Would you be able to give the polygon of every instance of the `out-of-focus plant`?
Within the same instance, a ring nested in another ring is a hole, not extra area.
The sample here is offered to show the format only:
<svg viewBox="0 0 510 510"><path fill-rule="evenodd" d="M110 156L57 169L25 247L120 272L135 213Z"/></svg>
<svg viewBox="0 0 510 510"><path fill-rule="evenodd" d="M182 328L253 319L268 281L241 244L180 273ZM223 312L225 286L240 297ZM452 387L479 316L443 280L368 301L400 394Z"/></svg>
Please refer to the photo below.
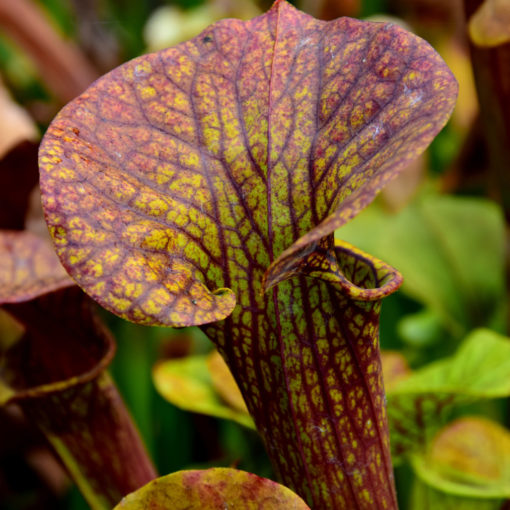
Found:
<svg viewBox="0 0 510 510"><path fill-rule="evenodd" d="M126 408L113 382L105 370L114 355L115 345L109 333L93 313L88 299L63 270L47 242L26 231L0 231L0 256L2 263L0 274L0 306L24 327L24 335L0 349L2 368L0 379L0 406L18 404L28 419L39 427L93 509L109 508L127 494L153 479L156 475Z"/></svg>
<svg viewBox="0 0 510 510"><path fill-rule="evenodd" d="M354 220L337 231L337 235L386 260L406 274L402 291L424 305L424 309L414 319L406 317L399 327L403 337L416 347L440 340L438 333L442 330L449 338L450 351L470 330L479 327L489 327L503 334L506 330L504 270L505 266L504 219L500 208L493 202L476 198L441 196L429 191L421 195L407 207L397 213L386 210L381 203L365 211ZM469 229L458 228L459 225L469 225ZM424 338L428 330L431 338Z"/></svg>
<svg viewBox="0 0 510 510"><path fill-rule="evenodd" d="M425 454L414 457L412 461L417 477L413 491L412 506L419 510L438 508L449 510L459 509L464 510L498 510L504 507L504 502L510 498L510 468L509 464L510 436L508 430L489 420L474 416L467 416L453 422L436 435Z"/></svg>
<svg viewBox="0 0 510 510"><path fill-rule="evenodd" d="M469 27L473 68L481 110L481 118L483 125L483 139L488 149L489 187L491 194L501 202L507 219L510 215L510 180L507 163L510 157L510 101L510 83L508 79L510 72L510 51L509 32L504 20L509 20L509 10L507 2L491 0L463 0Z"/></svg>
<svg viewBox="0 0 510 510"><path fill-rule="evenodd" d="M165 5L155 10L148 19L144 29L144 37L148 50L157 51L177 44L194 36L211 24L223 18L230 18L249 19L260 14L260 10L252 0L246 0L242 2L231 0L212 0L190 9L184 9L174 5Z"/></svg>
<svg viewBox="0 0 510 510"><path fill-rule="evenodd" d="M153 375L155 385L161 395L178 407L186 410L235 421L246 427L254 428L253 422L246 407L240 391L227 366L217 351L213 350L210 354L204 355L188 356L159 362L154 368Z"/></svg>

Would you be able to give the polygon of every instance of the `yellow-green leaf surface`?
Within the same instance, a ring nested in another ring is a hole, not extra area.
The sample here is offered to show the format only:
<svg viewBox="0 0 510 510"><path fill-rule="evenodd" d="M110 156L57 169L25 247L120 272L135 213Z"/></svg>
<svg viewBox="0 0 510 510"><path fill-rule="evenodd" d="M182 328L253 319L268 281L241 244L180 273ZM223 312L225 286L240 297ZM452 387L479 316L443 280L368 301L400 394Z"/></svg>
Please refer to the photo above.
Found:
<svg viewBox="0 0 510 510"><path fill-rule="evenodd" d="M425 454L414 456L412 464L415 472L424 483L443 493L464 497L488 499L510 498L510 432L495 422L479 417L465 417L455 421L440 431Z"/></svg>
<svg viewBox="0 0 510 510"><path fill-rule="evenodd" d="M302 499L287 488L272 481L247 472L226 468L213 468L208 470L181 471L156 479L137 491L124 498L115 508L115 510L197 510L223 510L227 509L258 510L310 510Z"/></svg>
<svg viewBox="0 0 510 510"><path fill-rule="evenodd" d="M388 411L392 436L392 447L397 455L408 453L426 446L431 440L447 411L453 406L473 402L480 399L504 397L510 395L510 342L508 338L497 334L489 330L477 330L467 337L454 356L433 363L417 371L391 388L388 394Z"/></svg>
<svg viewBox="0 0 510 510"><path fill-rule="evenodd" d="M336 235L387 261L399 269L405 276L403 290L429 307L441 318L443 324L454 334L461 337L471 329L484 326L501 328L501 318L504 311L504 224L502 212L496 204L487 200L459 197L430 195L420 198L398 214L390 214L377 207L368 209L353 221L339 230Z"/></svg>
<svg viewBox="0 0 510 510"><path fill-rule="evenodd" d="M23 326L16 321L13 317L0 307L0 351L4 351L14 344L16 341L20 339L24 332Z"/></svg>
<svg viewBox="0 0 510 510"><path fill-rule="evenodd" d="M254 428L253 421L246 408L242 409L240 404L244 402L237 386L225 364L220 368L222 374L217 374L219 362L213 359L215 367L211 370L211 355L201 355L175 359L160 362L154 367L153 376L156 387L159 392L166 400L179 407L186 410L235 421L247 427ZM224 389L227 384L227 389L220 393L216 390L213 381L218 376L222 378ZM235 401L235 406L227 405ZM213 375L214 369L217 375Z"/></svg>
<svg viewBox="0 0 510 510"><path fill-rule="evenodd" d="M202 324L223 318L231 312L247 280L260 280L266 268L293 242L300 240L284 259L290 263L290 253L326 235L356 214L403 165L422 151L446 121L455 101L456 85L450 72L428 44L394 25L363 22L346 18L326 23L301 13L284 1L278 0L268 13L250 21L226 20L214 25L187 43L133 60L104 76L59 114L44 137L40 153L43 205L59 257L78 283L107 308L136 322L176 325ZM275 277L281 274L274 268L270 274Z"/></svg>
<svg viewBox="0 0 510 510"><path fill-rule="evenodd" d="M77 283L104 306L123 317L144 324L181 326L201 323L229 364L280 478L318 508L395 508L395 503L377 338L380 301L402 282L395 270L346 244L334 243L332 232L370 202L381 187L426 147L445 123L453 107L458 86L444 63L428 43L392 24L364 22L347 18L326 22L316 20L280 0L266 14L249 21L223 20L187 43L130 61L102 78L60 112L44 137L40 153L42 199L46 217L59 257Z"/></svg>

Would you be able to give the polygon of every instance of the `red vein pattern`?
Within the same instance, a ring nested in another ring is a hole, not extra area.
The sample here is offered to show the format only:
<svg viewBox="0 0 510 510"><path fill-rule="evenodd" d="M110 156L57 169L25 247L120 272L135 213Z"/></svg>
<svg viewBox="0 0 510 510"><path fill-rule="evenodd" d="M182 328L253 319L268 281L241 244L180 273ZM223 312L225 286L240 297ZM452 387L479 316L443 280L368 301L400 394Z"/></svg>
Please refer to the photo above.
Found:
<svg viewBox="0 0 510 510"><path fill-rule="evenodd" d="M45 135L40 152L41 184L46 218L62 263L81 287L105 307L134 322L158 325L202 325L230 365L281 477L317 508L395 508L389 460L377 340L378 300L398 285L399 277L390 269L353 250L334 246L330 233L368 204L385 183L423 150L447 120L455 101L456 83L447 67L427 43L395 26L343 18L327 23L316 20L279 0L268 13L250 21L225 20L212 26L190 42L133 60L106 75L59 114Z"/></svg>

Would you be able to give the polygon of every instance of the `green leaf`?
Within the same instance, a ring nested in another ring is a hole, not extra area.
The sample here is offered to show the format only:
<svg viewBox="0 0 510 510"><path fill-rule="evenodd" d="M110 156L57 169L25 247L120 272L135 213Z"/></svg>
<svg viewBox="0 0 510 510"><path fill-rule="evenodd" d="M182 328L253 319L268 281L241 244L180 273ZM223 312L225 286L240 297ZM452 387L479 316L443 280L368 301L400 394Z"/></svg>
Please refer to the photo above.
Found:
<svg viewBox="0 0 510 510"><path fill-rule="evenodd" d="M208 362L210 358L209 354L175 359L160 362L154 367L153 376L156 387L160 394L167 400L181 409L235 421L246 427L254 428L253 420L249 415L247 410L243 411L228 405L214 388L213 381Z"/></svg>
<svg viewBox="0 0 510 510"><path fill-rule="evenodd" d="M479 503L484 500L495 499L495 507L504 498L510 498L510 432L496 423L481 417L464 417L448 425L436 436L425 454L412 456L413 469L423 483L432 488L443 496L451 495L448 499L474 498L474 502Z"/></svg>
<svg viewBox="0 0 510 510"><path fill-rule="evenodd" d="M124 495L155 477L154 468L146 453L135 426L106 369L114 354L115 344L110 334L95 314L92 302L68 277L48 243L27 232L0 232L0 306L24 326L24 334L10 345L0 346L0 407L14 402L20 406L25 416L41 430L92 508L96 510L108 509Z"/></svg>
<svg viewBox="0 0 510 510"><path fill-rule="evenodd" d="M428 444L448 410L453 406L469 403L481 399L504 397L510 395L510 340L492 331L480 329L469 335L462 344L454 356L433 363L417 371L391 388L388 394L388 412L392 437L392 446L396 457L424 447Z"/></svg>
<svg viewBox="0 0 510 510"><path fill-rule="evenodd" d="M367 211L337 232L337 237L344 239L388 261L400 270L404 276L403 290L430 308L441 317L443 322L456 337L461 337L471 329L483 326L502 328L502 316L504 304L504 223L501 211L495 203L480 199L445 196L425 196L395 216L374 208Z"/></svg>
<svg viewBox="0 0 510 510"><path fill-rule="evenodd" d="M207 362L207 367L212 379L212 384L219 395L228 405L237 410L246 414L248 414L248 410L238 386L229 369L224 360L217 350L213 350L208 357Z"/></svg>
<svg viewBox="0 0 510 510"><path fill-rule="evenodd" d="M503 500L493 499L485 499L456 496L439 491L417 479L414 483L411 498L411 502L409 506L413 510L503 510L502 504Z"/></svg>
<svg viewBox="0 0 510 510"><path fill-rule="evenodd" d="M246 510L257 510L262 508L266 510L310 510L303 500L289 489L270 480L262 478L250 473L228 468L214 468L206 470L181 471L156 479L123 499L114 510L144 510L149 508L153 510L215 510L235 508Z"/></svg>
<svg viewBox="0 0 510 510"><path fill-rule="evenodd" d="M437 343L447 335L443 326L444 322L434 309L428 308L423 308L420 312L404 315L397 325L397 329L400 336L408 345L420 348L428 347Z"/></svg>

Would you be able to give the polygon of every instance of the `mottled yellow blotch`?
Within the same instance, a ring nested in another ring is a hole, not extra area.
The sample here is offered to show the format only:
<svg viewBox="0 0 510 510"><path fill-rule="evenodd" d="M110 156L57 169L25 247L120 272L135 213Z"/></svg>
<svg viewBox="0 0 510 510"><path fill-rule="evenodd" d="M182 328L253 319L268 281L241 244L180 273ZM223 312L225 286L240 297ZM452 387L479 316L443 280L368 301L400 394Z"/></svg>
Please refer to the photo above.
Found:
<svg viewBox="0 0 510 510"><path fill-rule="evenodd" d="M103 274L103 266L100 261L90 260L84 265L83 270L86 273L87 277L91 277L98 278L102 276Z"/></svg>
<svg viewBox="0 0 510 510"><path fill-rule="evenodd" d="M50 232L52 236L53 240L53 242L57 245L63 245L67 244L67 240L66 238L67 236L66 231L63 227L59 226L50 226Z"/></svg>
<svg viewBox="0 0 510 510"><path fill-rule="evenodd" d="M367 489L363 489L361 492L362 497L364 500L365 501L370 504L373 503L373 499L370 493Z"/></svg>
<svg viewBox="0 0 510 510"><path fill-rule="evenodd" d="M104 292L106 286L104 281L100 281L90 287L90 291L92 295L97 296L102 296Z"/></svg>
<svg viewBox="0 0 510 510"><path fill-rule="evenodd" d="M134 67L134 72L135 76L141 76L150 74L152 71L152 66L149 60L139 59Z"/></svg>
<svg viewBox="0 0 510 510"><path fill-rule="evenodd" d="M180 155L180 160L183 165L192 169L198 169L200 164L200 160L199 155L194 152L189 151ZM196 174L191 176L190 184L193 186L200 186L202 180L200 174Z"/></svg>
<svg viewBox="0 0 510 510"><path fill-rule="evenodd" d="M168 247L169 239L169 235L173 234L170 232L159 230L153 230L144 238L142 246L148 248L159 250L163 250Z"/></svg>
<svg viewBox="0 0 510 510"><path fill-rule="evenodd" d="M135 283L129 282L124 286L124 290L125 296L132 299L136 299L141 296L144 291L144 286L140 283Z"/></svg>
<svg viewBox="0 0 510 510"><path fill-rule="evenodd" d="M140 95L143 100L146 100L154 97L157 93L154 87L148 86L144 87L142 87L140 91Z"/></svg>
<svg viewBox="0 0 510 510"><path fill-rule="evenodd" d="M131 304L131 300L124 298L120 298L110 293L105 296L104 297L107 303L113 308L120 311L122 313L126 312L130 308Z"/></svg>
<svg viewBox="0 0 510 510"><path fill-rule="evenodd" d="M64 167L60 166L56 172L56 176L64 180L76 179L76 172L72 169L68 167Z"/></svg>

